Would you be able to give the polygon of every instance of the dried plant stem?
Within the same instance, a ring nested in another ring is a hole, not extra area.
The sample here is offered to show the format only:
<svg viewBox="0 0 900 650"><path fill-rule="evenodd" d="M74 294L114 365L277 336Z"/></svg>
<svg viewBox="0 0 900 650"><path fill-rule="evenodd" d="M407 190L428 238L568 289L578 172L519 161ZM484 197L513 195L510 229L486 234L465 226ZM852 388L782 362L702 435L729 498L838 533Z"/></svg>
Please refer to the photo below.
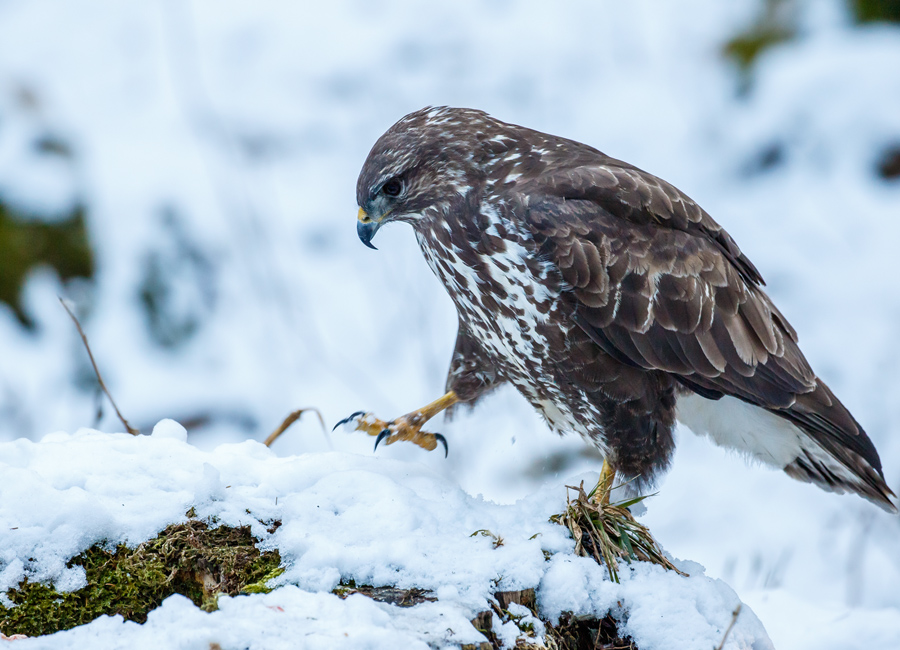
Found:
<svg viewBox="0 0 900 650"><path fill-rule="evenodd" d="M723 650L726 641L733 628L736 623L742 608L742 604L740 602L733 612L731 621L725 632L723 637L721 641L715 650Z"/></svg>
<svg viewBox="0 0 900 650"><path fill-rule="evenodd" d="M59 296L60 302L73 321L80 335L86 350L96 376L100 387L108 398L118 417L128 432L133 435L140 435L140 431L132 426L130 424L121 413L110 392L104 382L97 364L92 353L87 337L78 319L66 300Z"/></svg>
<svg viewBox="0 0 900 650"><path fill-rule="evenodd" d="M298 420L305 412L309 411L315 413L319 421L326 436L328 435L327 429L325 425L324 420L319 410L313 407L306 407L294 411L289 414L275 431L267 437L264 443L269 448L279 436L288 428Z"/></svg>
<svg viewBox="0 0 900 650"><path fill-rule="evenodd" d="M568 498L567 511L550 519L569 528L576 545L575 554L593 558L599 563L606 565L611 581L619 582L617 567L619 559L645 561L654 563L685 576L686 574L677 569L668 559L647 528L635 520L628 508L647 497L642 497L614 504L608 503L608 495L601 495L601 499L593 498L584 492L583 482L579 487L567 486L568 489L576 491L575 499Z"/></svg>

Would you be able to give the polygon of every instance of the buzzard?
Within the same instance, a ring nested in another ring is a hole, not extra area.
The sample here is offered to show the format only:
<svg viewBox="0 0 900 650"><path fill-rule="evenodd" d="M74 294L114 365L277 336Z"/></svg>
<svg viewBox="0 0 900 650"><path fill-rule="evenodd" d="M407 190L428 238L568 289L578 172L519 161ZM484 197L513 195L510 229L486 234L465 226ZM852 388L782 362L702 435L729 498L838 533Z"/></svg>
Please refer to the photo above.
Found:
<svg viewBox="0 0 900 650"><path fill-rule="evenodd" d="M388 444L405 439L431 450L447 440L421 428L435 414L458 403L471 404L502 383L511 382L557 433L577 432L606 456L600 482L616 479L640 490L667 468L674 450L673 430L677 418L695 432L829 491L857 493L890 512L897 512L875 448L860 425L812 369L797 344L797 333L763 290L764 279L728 233L697 204L673 185L584 144L500 121L479 110L430 106L403 117L374 144L357 183L358 236L369 248L378 228L395 221L411 223L427 263L446 289L458 310L458 334L443 398L388 423L362 411L345 420Z"/></svg>

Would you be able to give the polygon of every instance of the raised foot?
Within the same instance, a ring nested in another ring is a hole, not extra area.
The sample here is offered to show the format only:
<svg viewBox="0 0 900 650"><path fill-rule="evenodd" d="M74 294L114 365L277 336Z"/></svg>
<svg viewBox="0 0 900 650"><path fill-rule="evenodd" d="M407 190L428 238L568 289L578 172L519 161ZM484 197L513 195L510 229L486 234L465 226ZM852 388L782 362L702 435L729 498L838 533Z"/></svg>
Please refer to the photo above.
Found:
<svg viewBox="0 0 900 650"><path fill-rule="evenodd" d="M443 445L446 458L448 454L448 445L445 437L441 434L421 431L421 427L428 419L418 412L413 412L391 421L384 421L367 412L357 411L342 420L335 425L334 429L346 424L355 423L355 430L362 431L372 436L376 436L375 447L376 451L382 441L389 445L399 441L409 441L429 451L436 449L439 442Z"/></svg>

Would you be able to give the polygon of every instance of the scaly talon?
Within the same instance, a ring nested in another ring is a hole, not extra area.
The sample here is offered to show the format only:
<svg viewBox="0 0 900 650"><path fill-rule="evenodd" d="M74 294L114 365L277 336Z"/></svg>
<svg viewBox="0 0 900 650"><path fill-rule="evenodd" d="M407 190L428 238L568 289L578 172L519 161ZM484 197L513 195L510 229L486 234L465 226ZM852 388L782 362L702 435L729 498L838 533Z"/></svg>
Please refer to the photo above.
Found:
<svg viewBox="0 0 900 650"><path fill-rule="evenodd" d="M343 425L348 423L355 418L357 418L365 415L365 411L356 411L347 417L341 420L333 427L332 432L333 432L339 427Z"/></svg>
<svg viewBox="0 0 900 650"><path fill-rule="evenodd" d="M378 421L379 425L384 424L383 428L377 433L374 449L377 450L378 446L384 441L387 446L399 441L409 441L429 451L435 450L439 441L444 447L446 458L448 454L448 445L444 436L440 434L421 431L422 422L418 423L407 415L387 423ZM358 428L372 435L376 435L372 431L373 423L363 421Z"/></svg>
<svg viewBox="0 0 900 650"><path fill-rule="evenodd" d="M445 437L439 433L433 434L435 439L441 443L444 447L445 451L445 458L449 457L448 456L448 444Z"/></svg>
<svg viewBox="0 0 900 650"><path fill-rule="evenodd" d="M444 447L446 459L449 452L447 439L441 434L421 431L421 427L435 415L458 401L456 394L451 391L431 404L392 421L386 422L375 417L370 413L359 411L352 414L335 425L335 429L356 419L356 430L361 431L376 437L375 446L376 451L382 441L389 445L402 440L409 441L429 451L434 450L439 443Z"/></svg>

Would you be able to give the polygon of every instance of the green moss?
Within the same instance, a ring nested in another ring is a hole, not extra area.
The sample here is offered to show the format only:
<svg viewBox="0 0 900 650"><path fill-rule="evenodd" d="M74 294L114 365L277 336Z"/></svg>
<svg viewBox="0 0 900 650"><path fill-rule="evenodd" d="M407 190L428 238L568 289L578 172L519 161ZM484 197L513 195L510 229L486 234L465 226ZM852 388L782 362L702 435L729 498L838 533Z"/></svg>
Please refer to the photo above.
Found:
<svg viewBox="0 0 900 650"><path fill-rule="evenodd" d="M171 594L180 593L207 611L215 610L218 595L267 592L266 582L281 574L280 557L277 551L260 553L248 527L231 528L226 526L211 528L204 522L193 520L170 526L155 538L134 548L120 546L112 553L97 545L69 561L71 566L84 566L88 586L70 593L60 593L45 585L26 581L5 594L16 606L10 607L0 606L0 631L7 635L19 633L34 636L48 634L86 623L102 615L121 614L125 619L142 623L146 621L147 614Z"/></svg>
<svg viewBox="0 0 900 650"><path fill-rule="evenodd" d="M60 221L44 222L28 218L13 211L11 207L0 202L0 301L9 305L21 323L31 330L35 325L24 311L21 300L21 291L26 277L34 267L45 265L54 269L63 282L76 277L92 278L94 273L93 255L89 245L83 206L76 206L66 218Z"/></svg>
<svg viewBox="0 0 900 650"><path fill-rule="evenodd" d="M272 591L272 587L268 586L270 582L284 573L284 568L279 566L264 575L261 579L253 583L247 584L240 590L242 594L264 593L268 593Z"/></svg>

